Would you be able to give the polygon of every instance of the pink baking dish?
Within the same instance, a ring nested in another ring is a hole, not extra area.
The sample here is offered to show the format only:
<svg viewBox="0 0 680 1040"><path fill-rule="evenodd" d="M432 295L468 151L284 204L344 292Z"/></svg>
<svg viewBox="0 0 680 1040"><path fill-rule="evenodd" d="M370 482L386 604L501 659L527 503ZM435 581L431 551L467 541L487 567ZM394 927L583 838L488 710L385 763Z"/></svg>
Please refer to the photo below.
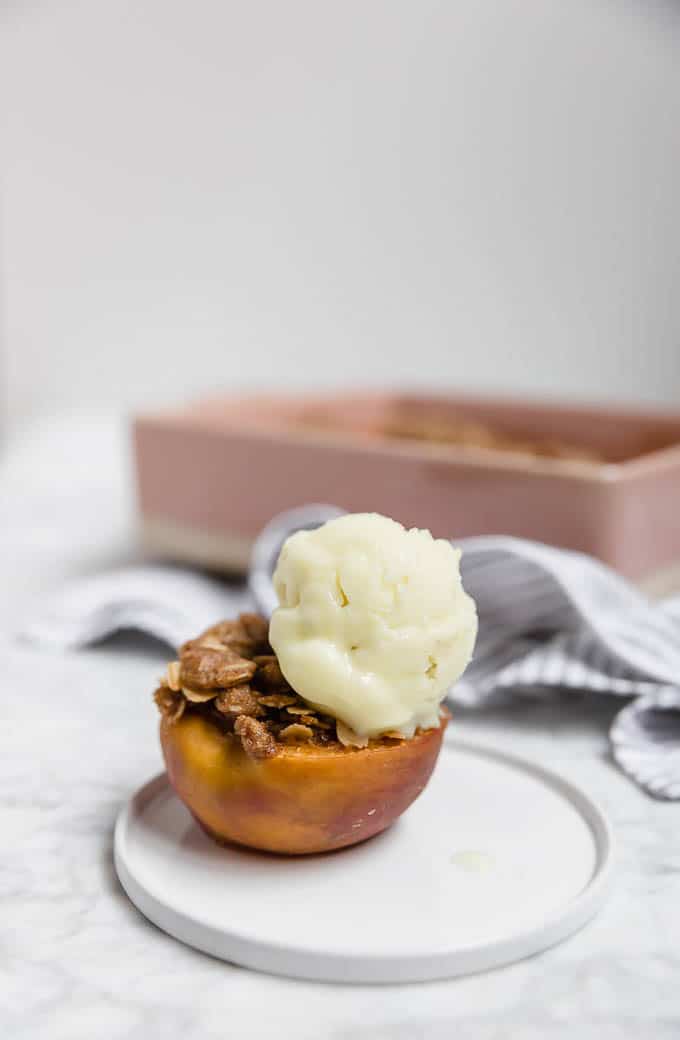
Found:
<svg viewBox="0 0 680 1040"><path fill-rule="evenodd" d="M277 512L310 502L326 502L351 511L380 511L410 526L429 527L436 536L460 537L488 533L512 534L591 553L633 579L647 579L680 563L680 415L633 410L393 393L349 393L340 395L225 397L201 401L183 409L139 416L133 425L142 532L145 543L155 553L221 570L243 570L255 535ZM396 416L417 422L468 422L485 425L509 440L562 441L576 453L595 452L599 458L533 456L523 449L427 442L383 435Z"/></svg>

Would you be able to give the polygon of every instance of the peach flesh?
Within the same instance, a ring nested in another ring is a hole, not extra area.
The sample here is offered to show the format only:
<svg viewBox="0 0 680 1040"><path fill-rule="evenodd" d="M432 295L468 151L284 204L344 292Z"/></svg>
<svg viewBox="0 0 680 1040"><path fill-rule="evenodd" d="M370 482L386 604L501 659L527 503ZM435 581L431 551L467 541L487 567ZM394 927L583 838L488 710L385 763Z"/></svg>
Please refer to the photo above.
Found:
<svg viewBox="0 0 680 1040"><path fill-rule="evenodd" d="M260 850L292 855L323 852L354 844L380 833L405 811L424 789L436 762L449 716L443 713L440 727L417 732L412 739L395 742L374 741L362 749L333 745L325 747L310 745L283 746L273 758L254 760L245 753L238 738L223 733L217 725L198 713L188 713L174 724L162 719L159 731L169 779L175 791L207 833L220 842L233 842Z"/></svg>

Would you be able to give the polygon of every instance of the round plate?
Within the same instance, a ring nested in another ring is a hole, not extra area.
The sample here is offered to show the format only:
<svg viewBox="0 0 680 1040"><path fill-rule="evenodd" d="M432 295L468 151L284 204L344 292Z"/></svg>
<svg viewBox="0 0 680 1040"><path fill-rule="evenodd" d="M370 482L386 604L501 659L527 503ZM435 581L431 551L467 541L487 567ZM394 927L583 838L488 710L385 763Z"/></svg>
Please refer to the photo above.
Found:
<svg viewBox="0 0 680 1040"><path fill-rule="evenodd" d="M364 983L428 980L480 971L529 956L566 938L585 924L604 901L611 857L611 836L603 814L584 793L548 770L494 750L447 740L432 778L422 796L389 831L360 845L324 855L283 857L218 845L205 836L162 775L147 783L121 811L115 829L115 864L123 888L144 915L172 936L219 958L272 973L321 980Z"/></svg>

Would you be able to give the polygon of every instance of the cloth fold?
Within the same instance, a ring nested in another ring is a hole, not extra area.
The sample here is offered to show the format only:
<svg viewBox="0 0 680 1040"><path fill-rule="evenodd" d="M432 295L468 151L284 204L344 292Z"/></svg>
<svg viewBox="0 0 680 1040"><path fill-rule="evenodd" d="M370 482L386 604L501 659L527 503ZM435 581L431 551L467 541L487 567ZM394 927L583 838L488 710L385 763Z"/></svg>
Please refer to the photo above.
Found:
<svg viewBox="0 0 680 1040"><path fill-rule="evenodd" d="M466 589L477 602L480 622L478 643L470 667L450 693L451 700L478 706L501 693L509 696L520 691L552 689L599 692L635 699L618 714L610 731L613 756L624 771L653 796L680 800L680 685L680 597L655 604L603 564L586 555L506 536L486 536L455 541L463 551L461 568ZM228 584L183 568L158 565L132 568L73 582L35 615L23 628L22 635L39 642L66 648L82 647L124 628L135 628L175 646L220 618L254 606L268 616L276 603L271 578L281 544L293 530L315 527L342 512L331 505L312 505L275 517L255 543L248 583Z"/></svg>

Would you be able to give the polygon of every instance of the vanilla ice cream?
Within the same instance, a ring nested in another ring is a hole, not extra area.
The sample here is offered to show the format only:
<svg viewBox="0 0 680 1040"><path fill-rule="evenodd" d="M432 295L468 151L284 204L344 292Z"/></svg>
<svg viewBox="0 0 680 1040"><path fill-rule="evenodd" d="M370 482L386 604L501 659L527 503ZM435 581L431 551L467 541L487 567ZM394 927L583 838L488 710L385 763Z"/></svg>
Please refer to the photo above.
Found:
<svg viewBox="0 0 680 1040"><path fill-rule="evenodd" d="M425 530L406 530L401 524L377 514L349 514L333 520L316 530L297 532L286 540L273 579L280 606L274 611L270 626L270 641L286 679L298 694L316 708L332 715L362 739L395 729L409 738L416 728L439 725L439 706L450 685L460 677L470 659L477 631L475 603L463 590L459 569L460 551Z"/></svg>

